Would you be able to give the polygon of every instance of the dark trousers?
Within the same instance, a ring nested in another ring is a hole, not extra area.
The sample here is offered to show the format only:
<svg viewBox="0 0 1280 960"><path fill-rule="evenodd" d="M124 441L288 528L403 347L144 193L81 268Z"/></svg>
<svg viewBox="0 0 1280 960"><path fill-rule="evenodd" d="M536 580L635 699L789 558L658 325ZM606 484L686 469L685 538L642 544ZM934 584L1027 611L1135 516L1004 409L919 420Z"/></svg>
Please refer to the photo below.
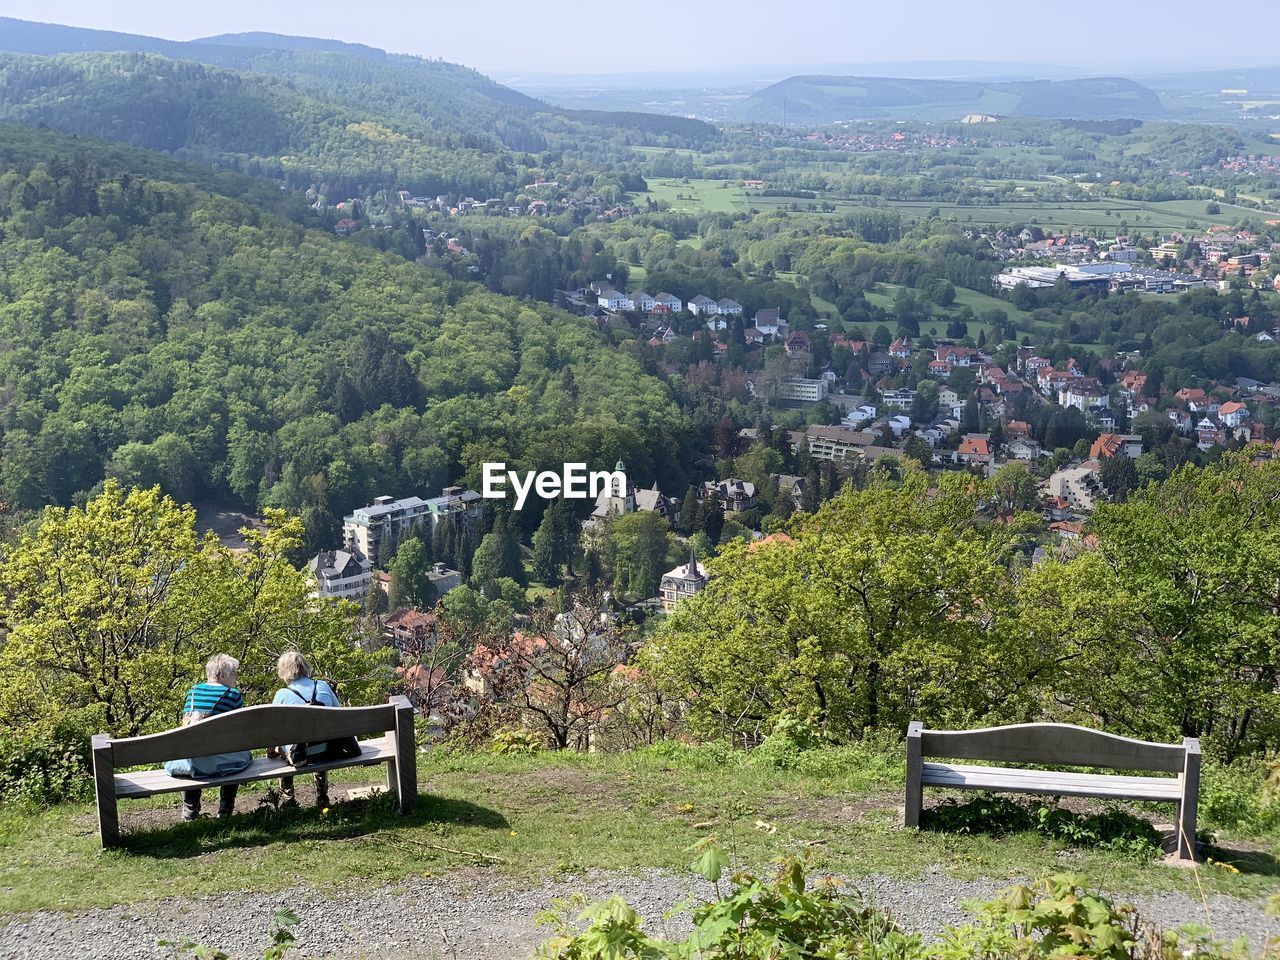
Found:
<svg viewBox="0 0 1280 960"><path fill-rule="evenodd" d="M327 771L322 771L315 774L317 799L317 806L323 807L329 805L327 775ZM281 798L284 803L295 803L294 776L281 777Z"/></svg>
<svg viewBox="0 0 1280 960"><path fill-rule="evenodd" d="M238 789L238 784L219 787L219 800L218 817L230 816L233 811ZM183 801L182 814L184 819L191 819L199 815L201 808L201 797L202 791L197 789L183 791Z"/></svg>

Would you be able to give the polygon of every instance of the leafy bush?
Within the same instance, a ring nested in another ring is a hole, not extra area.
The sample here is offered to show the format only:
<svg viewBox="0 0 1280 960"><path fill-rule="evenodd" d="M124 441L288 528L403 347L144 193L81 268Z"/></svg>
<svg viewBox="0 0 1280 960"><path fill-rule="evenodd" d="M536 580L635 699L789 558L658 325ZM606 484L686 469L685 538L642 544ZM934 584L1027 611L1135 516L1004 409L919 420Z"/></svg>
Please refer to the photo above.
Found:
<svg viewBox="0 0 1280 960"><path fill-rule="evenodd" d="M721 769L727 766L736 766L744 755L723 741L713 741L703 744L695 745L669 739L633 751L636 757L652 757L663 761L668 765L692 770L703 769Z"/></svg>
<svg viewBox="0 0 1280 960"><path fill-rule="evenodd" d="M85 733L62 727L48 730L33 727L12 729L0 738L0 804L51 804L69 800L85 799L90 795L92 782L88 737Z"/></svg>
<svg viewBox="0 0 1280 960"><path fill-rule="evenodd" d="M827 742L819 727L808 720L786 712L775 721L771 733L749 754L751 763L785 769L795 768L804 753L826 746Z"/></svg>
<svg viewBox="0 0 1280 960"><path fill-rule="evenodd" d="M493 734L490 744L491 752L498 754L531 754L537 752L542 746L541 740L534 732L517 727L507 727L499 730Z"/></svg>
<svg viewBox="0 0 1280 960"><path fill-rule="evenodd" d="M261 956L261 960L284 960L296 947L296 938L292 930L299 922L299 917L291 910L286 908L275 911L270 926L271 945L266 948ZM230 955L222 951L195 943L189 940L175 941L161 940L157 945L170 948L174 955L180 957L188 956L197 960L231 960Z"/></svg>
<svg viewBox="0 0 1280 960"><path fill-rule="evenodd" d="M1276 766L1269 767L1260 761L1238 759L1231 764L1207 763L1202 767L1199 801L1199 813L1206 823L1248 833L1259 833L1280 825L1280 803L1276 802L1280 792L1280 772Z"/></svg>
<svg viewBox="0 0 1280 960"><path fill-rule="evenodd" d="M641 917L618 895L596 904L561 901L538 919L555 931L536 951L541 960L822 960L861 958L868 960L1020 960L1077 956L1108 960L1244 960L1249 956L1242 942L1228 947L1210 940L1208 931L1189 925L1163 934L1144 925L1133 907L1118 906L1089 888L1085 877L1057 875L1030 886L1014 886L988 902L969 906L977 913L972 924L946 929L937 940L926 944L919 935L906 933L888 916L868 906L857 893L847 893L830 877L809 885L801 861L787 860L768 880L746 872L733 875L730 889L721 893L719 882L728 859L715 847L703 847L694 869L717 885L717 899L692 907L693 934L681 942L646 934ZM579 907L574 923L568 912Z"/></svg>
<svg viewBox="0 0 1280 960"><path fill-rule="evenodd" d="M925 812L925 823L929 829L960 834L984 833L998 836L1031 831L1073 846L1093 847L1143 859L1154 859L1162 854L1161 837L1149 821L1116 807L1109 807L1101 813L1082 815L1055 805L1037 801L1022 801L999 795L982 794L966 802L948 800Z"/></svg>

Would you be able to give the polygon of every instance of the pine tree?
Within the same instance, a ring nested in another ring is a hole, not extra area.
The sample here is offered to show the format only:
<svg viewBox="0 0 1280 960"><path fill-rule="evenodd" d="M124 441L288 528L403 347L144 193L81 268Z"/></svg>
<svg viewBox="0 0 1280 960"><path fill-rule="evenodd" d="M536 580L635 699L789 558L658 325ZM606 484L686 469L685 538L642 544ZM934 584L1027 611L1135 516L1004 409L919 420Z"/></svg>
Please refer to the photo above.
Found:
<svg viewBox="0 0 1280 960"><path fill-rule="evenodd" d="M366 616L377 616L387 613L390 607L388 595L376 578L370 585L363 602L363 608Z"/></svg>
<svg viewBox="0 0 1280 960"><path fill-rule="evenodd" d="M712 493L703 501L698 514L697 529L705 533L712 544L718 544L724 526L725 518L723 506L718 493Z"/></svg>
<svg viewBox="0 0 1280 960"><path fill-rule="evenodd" d="M694 532L697 526L699 505L695 486L689 485L676 518L676 528L678 532L686 536Z"/></svg>
<svg viewBox="0 0 1280 960"><path fill-rule="evenodd" d="M407 606L426 608L435 603L435 589L429 578L431 567L422 541L417 538L408 538L396 553L389 570L390 575L389 608L396 609Z"/></svg>
<svg viewBox="0 0 1280 960"><path fill-rule="evenodd" d="M536 579L548 585L558 584L560 577L560 567L556 555L556 532L554 528L554 518L549 509L534 535L532 543L533 548L532 552L533 574Z"/></svg>

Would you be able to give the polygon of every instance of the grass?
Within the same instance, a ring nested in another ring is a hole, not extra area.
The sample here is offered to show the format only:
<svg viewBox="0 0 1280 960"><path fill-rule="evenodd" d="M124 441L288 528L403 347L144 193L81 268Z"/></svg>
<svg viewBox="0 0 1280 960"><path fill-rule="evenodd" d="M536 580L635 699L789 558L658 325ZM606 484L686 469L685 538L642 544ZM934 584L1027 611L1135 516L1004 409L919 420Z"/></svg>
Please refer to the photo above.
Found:
<svg viewBox="0 0 1280 960"><path fill-rule="evenodd" d="M998 837L900 829L902 769L898 749L836 748L804 754L796 769L781 769L713 748L666 746L616 755L537 754L503 755L443 751L421 756L419 804L411 816L398 817L387 797L336 803L327 811L251 809L267 796L265 784L245 789L240 813L229 820L179 824L174 796L121 804L127 846L106 853L99 848L92 805L68 804L40 811L0 810L0 915L44 909L71 910L240 890L263 892L307 884L327 892L357 886L367 890L412 878L480 870L492 884L517 884L591 868L621 872L652 868L683 871L693 858L689 846L710 834L735 851L740 862L761 865L788 852L808 851L816 867L854 876L870 873L917 876L936 867L959 877L1021 878L1070 869L1120 890L1178 889L1194 893L1197 879L1186 872L1097 850L1068 847L1034 833ZM1237 856L1239 875L1206 866L1198 879L1208 890L1248 896L1280 889L1280 871L1270 841ZM378 772L345 771L330 784L335 802L351 786L371 782Z"/></svg>
<svg viewBox="0 0 1280 960"><path fill-rule="evenodd" d="M920 332L936 338L946 336L947 318L956 315L960 306L968 306L978 315L988 310L999 309L1015 321L1027 321L1030 315L1006 302L975 290L956 287L956 299L952 308L944 310L934 306L934 312L939 319L920 323ZM864 294L867 302L892 312L895 299L900 286L888 283L880 283L877 290ZM976 339L980 331L985 331L990 336L993 326L977 320L969 320L968 325L968 334Z"/></svg>

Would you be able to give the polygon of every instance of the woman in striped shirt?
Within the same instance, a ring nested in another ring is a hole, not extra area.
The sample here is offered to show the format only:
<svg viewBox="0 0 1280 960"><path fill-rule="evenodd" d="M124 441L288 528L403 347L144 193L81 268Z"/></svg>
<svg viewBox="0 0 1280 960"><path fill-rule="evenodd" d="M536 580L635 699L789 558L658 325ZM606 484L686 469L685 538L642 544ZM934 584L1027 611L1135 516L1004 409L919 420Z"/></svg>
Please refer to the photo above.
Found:
<svg viewBox="0 0 1280 960"><path fill-rule="evenodd" d="M183 706L184 725L239 708L243 705L243 696L237 688L239 662L228 654L216 654L206 664L207 682L197 684L188 691ZM173 761L164 764L171 776L200 778L230 775L244 769L251 761L251 753L245 751L235 753ZM201 808L201 789L183 790L182 819L191 820L199 816ZM229 817L234 810L238 785L233 784L220 787L219 817Z"/></svg>

